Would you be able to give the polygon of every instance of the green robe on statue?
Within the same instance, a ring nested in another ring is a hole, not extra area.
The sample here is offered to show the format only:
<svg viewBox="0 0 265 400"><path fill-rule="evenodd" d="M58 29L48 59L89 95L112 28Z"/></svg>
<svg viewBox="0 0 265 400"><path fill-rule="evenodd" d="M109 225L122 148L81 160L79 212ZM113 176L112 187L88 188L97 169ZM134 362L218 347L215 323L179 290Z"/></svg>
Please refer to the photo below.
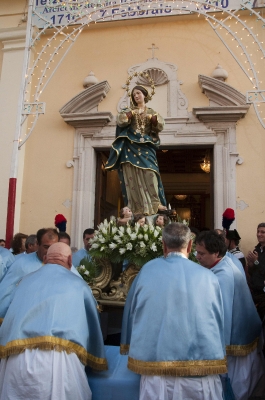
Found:
<svg viewBox="0 0 265 400"><path fill-rule="evenodd" d="M135 215L137 213L142 213L146 215L152 215L157 213L159 205L166 206L166 200L157 162L156 151L160 144L158 133L162 131L164 124L163 118L152 109L146 107L144 125L144 129L139 129L139 121L134 113L130 121L126 113L134 112L134 108L127 108L117 115L117 125L116 138L113 143L109 158L105 166L106 170L118 170L124 201L125 205L129 207ZM157 126L151 125L151 116L157 115Z"/></svg>

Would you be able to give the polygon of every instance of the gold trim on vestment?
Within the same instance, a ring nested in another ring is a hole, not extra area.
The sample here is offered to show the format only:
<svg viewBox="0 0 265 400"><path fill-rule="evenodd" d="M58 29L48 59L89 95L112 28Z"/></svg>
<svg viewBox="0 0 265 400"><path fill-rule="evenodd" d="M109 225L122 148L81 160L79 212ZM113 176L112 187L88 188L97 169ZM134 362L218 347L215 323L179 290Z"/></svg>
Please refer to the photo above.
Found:
<svg viewBox="0 0 265 400"><path fill-rule="evenodd" d="M132 165L133 167L145 170L149 170L153 172L161 178L161 176L159 172L149 167L150 168L146 168L138 166L137 166L133 164L129 161L123 161L125 162L120 162L120 165L128 163ZM107 169L107 167L104 168ZM115 165L114 163L113 165Z"/></svg>
<svg viewBox="0 0 265 400"><path fill-rule="evenodd" d="M200 376L218 374L226 373L227 369L226 358L219 360L199 360L177 361L163 361L149 362L138 360L128 357L128 368L134 372L139 374L146 375L156 375L179 376Z"/></svg>
<svg viewBox="0 0 265 400"><path fill-rule="evenodd" d="M120 344L120 354L125 355L127 355L129 351L130 345L126 344Z"/></svg>
<svg viewBox="0 0 265 400"><path fill-rule="evenodd" d="M142 169L145 170L149 170L153 172L161 177L159 172L149 167L150 168L146 168L138 166L137 166L133 164L129 161L123 161L125 162L120 162L120 165L128 163L135 167L136 168Z"/></svg>
<svg viewBox="0 0 265 400"><path fill-rule="evenodd" d="M5 346L0 346L0 358L5 358L11 355L19 354L23 352L27 349L53 350L60 352L65 350L67 354L75 353L83 364L95 369L100 370L108 370L106 358L99 358L94 356L86 351L82 346L65 339L60 338L52 336L42 336L31 338L19 339L8 342Z"/></svg>
<svg viewBox="0 0 265 400"><path fill-rule="evenodd" d="M226 354L230 356L245 356L249 354L255 349L257 348L258 340L260 339L256 338L252 343L245 345L230 345L226 346Z"/></svg>
<svg viewBox="0 0 265 400"><path fill-rule="evenodd" d="M4 320L4 318L0 318L0 326L1 326Z"/></svg>
<svg viewBox="0 0 265 400"><path fill-rule="evenodd" d="M110 166L111 165L105 165L105 169L109 169L111 168L116 164L117 160ZM112 148L116 153L117 159L120 153L119 152L119 151L114 148L113 145L111 146ZM115 140L119 138L118 136L114 141L113 144L115 141Z"/></svg>

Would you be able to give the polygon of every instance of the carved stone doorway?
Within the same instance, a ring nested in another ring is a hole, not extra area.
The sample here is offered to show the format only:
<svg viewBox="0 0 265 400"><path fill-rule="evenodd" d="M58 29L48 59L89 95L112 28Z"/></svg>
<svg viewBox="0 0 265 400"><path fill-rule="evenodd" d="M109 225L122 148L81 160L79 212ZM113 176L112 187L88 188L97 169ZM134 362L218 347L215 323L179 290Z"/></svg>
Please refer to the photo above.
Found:
<svg viewBox="0 0 265 400"><path fill-rule="evenodd" d="M236 123L245 116L249 108L244 95L225 83L203 75L198 75L199 85L202 91L209 98L209 106L194 107L188 112L184 96L176 79L176 69L172 69L168 76L167 90L169 97L166 103L168 107L165 113L165 128L161 135L162 150L194 147L211 148L213 156L211 178L211 189L214 193L214 197L210 194L211 211L214 215L214 223L210 222L210 227L218 228L221 226L222 214L227 207L236 209L236 165L242 164L243 160L237 152ZM82 230L97 224L102 213L102 208L96 185L97 181L96 177L97 165L102 163L97 157L98 152L109 150L115 137L115 119L112 113L108 111L99 111L98 106L110 90L110 86L106 80L86 89L71 99L59 110L64 121L75 128L73 159L68 165L74 166L72 201L72 217L71 236L73 245L79 248L82 244ZM143 70L148 69L146 65L134 66L132 73L136 68ZM127 99L124 94L119 103L120 108ZM105 193L117 194L113 189ZM162 181L166 187L166 181L162 175ZM155 62L157 60L151 60L149 64ZM95 219L95 209L98 213ZM235 221L232 228L236 228ZM164 66L164 70L168 69Z"/></svg>

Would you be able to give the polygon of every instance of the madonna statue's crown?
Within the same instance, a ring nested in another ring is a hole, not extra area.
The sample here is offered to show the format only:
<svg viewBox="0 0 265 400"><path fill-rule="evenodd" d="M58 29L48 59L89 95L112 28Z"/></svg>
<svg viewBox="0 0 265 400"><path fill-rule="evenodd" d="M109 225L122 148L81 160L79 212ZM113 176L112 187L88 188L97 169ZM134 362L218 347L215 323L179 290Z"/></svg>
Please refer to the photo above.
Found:
<svg viewBox="0 0 265 400"><path fill-rule="evenodd" d="M132 79L135 77L140 76L145 77L149 81L151 88L151 93L148 92L147 88L140 84L138 85L136 83L136 86L141 86L143 88L147 91L148 95L146 97L146 101L150 101L155 93L155 88L154 81L150 76L149 74L143 71L140 72L135 72L131 75L128 78L126 82L125 87L129 97L133 96L132 95L132 93L130 91L130 86L129 88Z"/></svg>

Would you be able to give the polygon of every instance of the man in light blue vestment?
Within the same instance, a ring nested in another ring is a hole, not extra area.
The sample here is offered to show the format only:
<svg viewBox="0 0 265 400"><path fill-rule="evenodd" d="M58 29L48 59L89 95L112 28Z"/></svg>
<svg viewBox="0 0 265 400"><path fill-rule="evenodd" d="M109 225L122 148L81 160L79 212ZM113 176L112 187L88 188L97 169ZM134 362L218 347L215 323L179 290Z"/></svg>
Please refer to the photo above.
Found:
<svg viewBox="0 0 265 400"><path fill-rule="evenodd" d="M246 277L244 269L242 264L237 257L228 251L227 250L226 255L227 257L231 259L231 260L234 264L239 270L245 278L246 280Z"/></svg>
<svg viewBox="0 0 265 400"><path fill-rule="evenodd" d="M91 392L88 384L84 366L88 365L97 370L107 370L103 339L100 326L96 302L88 285L82 280L70 272L72 259L70 247L63 243L54 243L48 250L44 266L32 273L24 277L18 286L0 330L0 355L1 359L0 368L0 400L15 399L40 400L44 399L55 400L91 400Z"/></svg>
<svg viewBox="0 0 265 400"><path fill-rule="evenodd" d="M245 271L242 264L236 256L231 253L227 250L225 255L231 259L231 260L240 271L246 279ZM223 230L219 229L215 229L215 232L220 235L224 237L225 239L226 232ZM225 241L226 243L226 240Z"/></svg>
<svg viewBox="0 0 265 400"><path fill-rule="evenodd" d="M228 363L228 373L236 399L241 400L247 400L251 395L258 381L262 376L264 372L262 361L262 356L258 349L258 341L261 334L261 322L252 299L245 277L226 254L226 247L225 240L223 236L214 231L208 231L199 233L196 239L196 244L197 258L201 265L210 270L215 274L219 282L221 288L224 307L225 339L226 348Z"/></svg>
<svg viewBox="0 0 265 400"><path fill-rule="evenodd" d="M2 262L3 260L4 267L0 272L0 283L3 277L7 272L10 267L15 260L15 258L13 254L8 250L7 249L0 246L0 255L2 258Z"/></svg>
<svg viewBox="0 0 265 400"><path fill-rule="evenodd" d="M121 341L121 354L129 353L128 368L134 372L141 374L140 399L151 400L164 400L170 398L182 399L187 398L198 400L222 399L222 387L219 373L226 373L223 309L220 286L215 276L197 264L186 258L192 247L191 233L188 227L183 224L173 223L166 226L163 231L163 240L164 258L158 258L147 263L141 270L131 286L125 305L122 328Z"/></svg>
<svg viewBox="0 0 265 400"><path fill-rule="evenodd" d="M91 246L90 243L90 238L91 240L94 236L94 229L90 228L87 228L83 233L83 237L84 247L73 254L73 263L74 267L78 267L80 265L80 261L84 258L86 258L90 261L91 257L89 254L89 250Z"/></svg>
<svg viewBox="0 0 265 400"><path fill-rule="evenodd" d="M14 292L18 284L23 277L28 274L37 270L43 265L44 261L43 261L49 247L54 243L58 242L58 233L56 229L48 228L49 229L43 228L38 231L37 234L38 248L37 252L32 253L23 255L23 257L20 257L14 262L5 275L0 284L0 317L1 321L4 318L11 301L14 295ZM72 272L79 275L75 268L73 266Z"/></svg>

